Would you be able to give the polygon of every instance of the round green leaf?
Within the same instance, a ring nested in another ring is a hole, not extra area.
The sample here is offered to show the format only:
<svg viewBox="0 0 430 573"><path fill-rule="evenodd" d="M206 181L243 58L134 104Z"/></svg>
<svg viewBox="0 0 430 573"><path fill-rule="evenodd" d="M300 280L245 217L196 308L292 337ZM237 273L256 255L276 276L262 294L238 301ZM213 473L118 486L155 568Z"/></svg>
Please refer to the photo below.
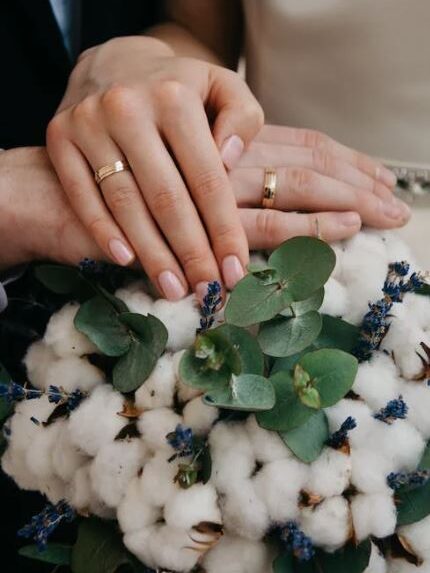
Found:
<svg viewBox="0 0 430 573"><path fill-rule="evenodd" d="M271 375L275 374L280 371L292 372L296 365L305 354L314 350L315 350L314 346L312 345L307 348L296 354L286 357L281 358L277 358L273 363L271 371Z"/></svg>
<svg viewBox="0 0 430 573"><path fill-rule="evenodd" d="M96 296L82 304L74 320L75 327L89 338L100 350L104 354L110 356L120 356L127 352L131 342L131 338L127 328L119 319L116 310L106 299L101 296Z"/></svg>
<svg viewBox="0 0 430 573"><path fill-rule="evenodd" d="M369 565L371 550L371 543L369 539L357 546L350 543L343 548L333 553L328 553L318 550L315 559L317 566L317 570L321 573L363 573Z"/></svg>
<svg viewBox="0 0 430 573"><path fill-rule="evenodd" d="M230 383L226 386L221 386L214 388L204 396L203 401L208 405L215 406L226 409L250 411L260 411L272 409L275 403L275 392L270 380L261 376L250 374L243 374L239 376L232 376Z"/></svg>
<svg viewBox="0 0 430 573"><path fill-rule="evenodd" d="M131 329L140 342L149 348L158 359L164 351L167 343L168 335L168 331L162 322L156 317L150 314L146 316L136 313L127 312L119 314L119 320L124 324Z"/></svg>
<svg viewBox="0 0 430 573"><path fill-rule="evenodd" d="M56 565L69 565L71 560L72 546L70 545L55 543L49 543L44 551L40 551L36 545L28 545L21 548L18 550L19 555L32 559Z"/></svg>
<svg viewBox="0 0 430 573"><path fill-rule="evenodd" d="M94 296L95 290L92 286L80 273L78 268L64 265L44 264L46 265L38 265L34 270L35 277L48 289L57 294L67 295L68 294L79 295Z"/></svg>
<svg viewBox="0 0 430 573"><path fill-rule="evenodd" d="M280 432L279 435L292 452L302 461L306 463L310 463L316 460L320 455L329 436L329 430L327 418L324 411L320 410L312 415L304 424L288 432Z"/></svg>
<svg viewBox="0 0 430 573"><path fill-rule="evenodd" d="M308 372L311 377L313 385L318 391L321 399L321 406L324 408L334 405L344 397L352 388L358 367L358 362L355 357L343 351L335 349L321 349L305 354L300 360L300 364L304 370Z"/></svg>
<svg viewBox="0 0 430 573"><path fill-rule="evenodd" d="M186 351L182 356L179 367L179 376L181 381L185 384L203 390L211 390L214 388L228 384L231 376L231 371L225 364L218 370L209 369L205 367L205 361L195 357L193 349Z"/></svg>
<svg viewBox="0 0 430 573"><path fill-rule="evenodd" d="M131 392L136 390L142 385L152 372L156 364L158 359L148 347L138 341L132 341L131 345L127 353L121 357L115 365L113 372L112 384L119 391L123 393Z"/></svg>
<svg viewBox="0 0 430 573"><path fill-rule="evenodd" d="M320 334L314 343L314 346L318 348L336 348L348 352L352 352L356 347L358 342L360 331L359 327L351 324L339 318L336 318L329 315L322 315L322 329Z"/></svg>
<svg viewBox="0 0 430 573"><path fill-rule="evenodd" d="M304 424L316 411L306 406L301 402L297 393L294 388L293 377L287 372L282 371L270 377L275 393L276 402L274 406L271 410L257 413L256 416L259 425L266 429L285 432Z"/></svg>
<svg viewBox="0 0 430 573"><path fill-rule="evenodd" d="M263 281L251 274L244 277L236 286L233 290L225 308L225 318L227 323L243 327L269 320L277 315L290 304L294 301L289 291L288 291L278 283L265 285Z"/></svg>
<svg viewBox="0 0 430 573"><path fill-rule="evenodd" d="M396 492L397 518L397 525L400 526L408 525L422 520L430 514L430 482L427 482L424 486L413 489L400 491Z"/></svg>
<svg viewBox="0 0 430 573"><path fill-rule="evenodd" d="M317 311L321 306L323 302L325 292L324 287L321 287L307 299L299 302L294 302L288 307L279 314L286 317L300 316L314 310Z"/></svg>
<svg viewBox="0 0 430 573"><path fill-rule="evenodd" d="M285 242L273 252L267 264L274 267L285 281L288 291L292 296L294 301L302 301L309 298L312 294L326 283L335 266L336 258L334 251L328 244L318 239L310 237L296 237Z"/></svg>
<svg viewBox="0 0 430 573"><path fill-rule="evenodd" d="M425 450L422 456L418 469L423 470L429 470L430 468L430 442L428 442L426 446Z"/></svg>
<svg viewBox="0 0 430 573"><path fill-rule="evenodd" d="M272 320L262 324L258 336L258 341L265 354L276 357L284 357L293 355L307 348L319 335L322 325L322 320L320 314L316 311L311 311L307 313L293 318L277 317Z"/></svg>
<svg viewBox="0 0 430 573"><path fill-rule="evenodd" d="M261 375L264 373L264 358L259 345L254 336L253 336L246 330L230 324L223 324L216 329L214 329L227 339L236 349L240 360L240 371L243 375L245 373Z"/></svg>
<svg viewBox="0 0 430 573"><path fill-rule="evenodd" d="M291 553L282 553L276 557L272 564L272 573L294 573L293 562L293 557Z"/></svg>

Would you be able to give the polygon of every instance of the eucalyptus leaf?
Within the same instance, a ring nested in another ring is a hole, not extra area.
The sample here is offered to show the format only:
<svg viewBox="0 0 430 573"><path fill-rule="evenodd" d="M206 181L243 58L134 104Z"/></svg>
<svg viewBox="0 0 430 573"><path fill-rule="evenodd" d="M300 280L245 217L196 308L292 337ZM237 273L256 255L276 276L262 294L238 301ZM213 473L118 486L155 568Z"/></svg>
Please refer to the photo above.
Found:
<svg viewBox="0 0 430 573"><path fill-rule="evenodd" d="M310 237L296 237L285 242L272 253L267 264L274 267L278 271L294 301L302 301L309 298L312 294L326 283L335 266L336 258L334 251L328 244L318 239Z"/></svg>
<svg viewBox="0 0 430 573"><path fill-rule="evenodd" d="M336 348L347 352L351 352L356 348L360 333L360 328L339 318L337 318L327 315L322 315L322 329L319 336L314 343L314 346L318 348Z"/></svg>
<svg viewBox="0 0 430 573"><path fill-rule="evenodd" d="M321 287L307 299L299 302L294 302L288 307L279 314L286 317L300 316L306 314L311 311L317 311L321 306L323 302L325 293L324 287Z"/></svg>
<svg viewBox="0 0 430 573"><path fill-rule="evenodd" d="M120 567L131 563L129 555L122 543L121 538L121 534L111 522L103 521L93 518L89 518L81 522L79 528L77 541L72 550L71 567L73 573L116 573Z"/></svg>
<svg viewBox="0 0 430 573"><path fill-rule="evenodd" d="M296 560L294 564L294 573L363 573L367 568L369 564L371 552L371 541L368 539L359 545L349 543L341 549L332 553L328 553L318 549L314 558L310 563L301 563Z"/></svg>
<svg viewBox="0 0 430 573"><path fill-rule="evenodd" d="M71 561L72 547L71 545L56 543L48 543L47 547L42 552L35 544L24 546L18 550L19 555L32 559L56 565L69 565Z"/></svg>
<svg viewBox="0 0 430 573"><path fill-rule="evenodd" d="M227 385L231 376L231 371L225 364L218 370L208 369L205 365L204 360L195 357L194 350L186 350L181 359L179 367L179 379L185 384L200 389L204 391Z"/></svg>
<svg viewBox="0 0 430 573"><path fill-rule="evenodd" d="M249 272L258 278L263 284L267 285L279 283L280 277L276 269L272 267L265 265L251 264L247 267Z"/></svg>
<svg viewBox="0 0 430 573"><path fill-rule="evenodd" d="M275 374L278 372L283 371L292 372L303 356L309 352L317 349L311 344L309 347L302 351L298 353L291 356L280 358L275 359L271 369L271 375Z"/></svg>
<svg viewBox="0 0 430 573"><path fill-rule="evenodd" d="M0 428L9 415L13 412L13 406L6 398L2 397L0 399ZM5 384L11 384L12 380L9 374L5 368L1 363L0 365L0 383Z"/></svg>
<svg viewBox="0 0 430 573"><path fill-rule="evenodd" d="M257 413L256 416L258 422L261 427L271 430L286 432L304 424L316 411L304 405L301 401L294 387L294 382L292 377L288 372L280 371L269 378L275 390L276 403L271 410Z"/></svg>
<svg viewBox="0 0 430 573"><path fill-rule="evenodd" d="M236 286L232 292L225 308L225 318L228 324L245 327L265 321L269 320L277 315L294 301L289 291L278 283L265 285L263 281L259 279L254 275L251 274L244 277Z"/></svg>
<svg viewBox="0 0 430 573"><path fill-rule="evenodd" d="M318 336L321 330L322 324L322 320L320 314L316 311L311 311L296 317L288 318L280 316L262 324L258 336L258 340L261 347L265 354L276 357L284 357L293 355L307 348Z"/></svg>
<svg viewBox="0 0 430 573"><path fill-rule="evenodd" d="M95 290L91 283L82 276L78 268L64 265L46 264L36 266L34 270L35 277L48 289L57 294L68 295L86 295L87 297L94 296Z"/></svg>
<svg viewBox="0 0 430 573"><path fill-rule="evenodd" d="M272 573L294 573L293 562L293 557L291 553L282 553L276 557L272 564Z"/></svg>
<svg viewBox="0 0 430 573"><path fill-rule="evenodd" d="M292 452L302 461L306 463L310 463L316 460L320 455L329 436L329 429L326 414L322 409L315 413L302 425L288 432L280 432L279 435Z"/></svg>
<svg viewBox="0 0 430 573"><path fill-rule="evenodd" d="M131 392L136 390L142 385L152 372L157 362L157 356L145 345L139 341L133 340L127 353L120 357L113 370L112 381L114 387L119 391L123 393Z"/></svg>
<svg viewBox="0 0 430 573"><path fill-rule="evenodd" d="M243 374L239 376L233 376L228 386L222 386L214 388L204 396L203 401L208 405L215 406L226 409L250 411L261 411L273 409L275 402L275 392L270 380L261 376L250 374Z"/></svg>
<svg viewBox="0 0 430 573"><path fill-rule="evenodd" d="M425 449L418 467L419 470L430 470L430 442L428 442Z"/></svg>
<svg viewBox="0 0 430 573"><path fill-rule="evenodd" d="M411 524L421 520L428 516L430 513L430 482L428 482L424 485L414 489L397 491L395 496L397 508L397 525L402 526Z"/></svg>
<svg viewBox="0 0 430 573"><path fill-rule="evenodd" d="M126 353L131 343L131 338L129 334L128 329L118 318L118 314L115 309L106 299L99 295L89 300L82 304L77 313L74 320L75 327L89 338L100 350L104 354L110 356L120 356Z"/></svg>
<svg viewBox="0 0 430 573"><path fill-rule="evenodd" d="M151 349L152 352L157 358L161 356L165 349L168 337L168 331L162 322L156 317L150 314L146 316L136 313L124 312L119 315L119 320L124 324L131 329L141 343Z"/></svg>
<svg viewBox="0 0 430 573"><path fill-rule="evenodd" d="M321 349L306 354L301 358L299 363L306 372L310 375L313 382L313 386L318 390L321 400L321 407L325 408L334 405L344 397L352 388L358 368L358 362L355 357L341 350L333 349Z"/></svg>
<svg viewBox="0 0 430 573"><path fill-rule="evenodd" d="M118 313L127 313L129 310L125 302L109 292L105 288L100 285L97 285L97 290L114 308Z"/></svg>
<svg viewBox="0 0 430 573"><path fill-rule="evenodd" d="M214 329L227 339L236 349L240 360L240 372L245 373L262 375L264 372L264 356L256 339L245 329L229 324L223 324L216 329Z"/></svg>

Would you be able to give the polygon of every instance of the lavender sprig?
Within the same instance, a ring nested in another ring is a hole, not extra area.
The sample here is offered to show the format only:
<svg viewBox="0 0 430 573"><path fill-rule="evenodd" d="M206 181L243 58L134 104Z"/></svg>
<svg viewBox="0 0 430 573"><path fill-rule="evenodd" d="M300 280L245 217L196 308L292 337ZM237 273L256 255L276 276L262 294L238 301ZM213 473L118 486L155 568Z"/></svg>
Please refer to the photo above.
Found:
<svg viewBox="0 0 430 573"><path fill-rule="evenodd" d="M404 401L401 395L396 399L389 401L385 407L380 409L379 412L375 413L374 418L387 424L391 424L397 419L406 419L408 411L408 406Z"/></svg>
<svg viewBox="0 0 430 573"><path fill-rule="evenodd" d="M417 470L417 471L406 473L399 472L399 473L394 472L390 473L387 477L387 483L389 487L395 491L405 486L410 487L419 487L425 485L430 479L430 471L426 470Z"/></svg>
<svg viewBox="0 0 430 573"><path fill-rule="evenodd" d="M38 399L42 396L44 392L39 390L29 389L26 388L21 385L13 382L6 384L4 383L0 383L0 398L4 398L6 400L10 403L16 402L24 400Z"/></svg>
<svg viewBox="0 0 430 573"><path fill-rule="evenodd" d="M207 294L204 296L200 311L201 315L200 322L200 326L197 330L198 334L204 333L211 328L214 322L214 316L218 308L222 302L221 291L221 284L217 281L213 281L208 284Z"/></svg>
<svg viewBox="0 0 430 573"><path fill-rule="evenodd" d="M308 561L314 557L315 551L311 539L302 532L294 521L288 521L286 525L280 528L280 538L285 544L288 550L292 551L296 558L300 561Z"/></svg>
<svg viewBox="0 0 430 573"><path fill-rule="evenodd" d="M66 404L67 410L70 412L75 409L86 396L87 395L78 389L70 393L66 392L63 388L52 385L49 386L48 390L39 390L26 388L21 385L14 382L8 384L0 383L0 396L11 403L26 400L38 399L46 395L48 398L49 402L57 404L61 403Z"/></svg>
<svg viewBox="0 0 430 573"><path fill-rule="evenodd" d="M170 446L174 449L176 453L169 459L169 462L172 461L178 457L187 457L192 455L194 451L193 442L193 432L191 428L178 424L174 432L167 434L166 439Z"/></svg>
<svg viewBox="0 0 430 573"><path fill-rule="evenodd" d="M356 420L350 416L343 422L340 428L331 435L327 441L327 445L335 449L340 449L347 443L348 437L348 433L357 427Z"/></svg>
<svg viewBox="0 0 430 573"><path fill-rule="evenodd" d="M26 538L33 538L40 552L46 549L48 538L52 534L62 521L71 522L76 517L76 513L66 501L62 500L54 505L50 503L46 505L44 509L38 514L32 517L30 523L26 525L18 531L18 536Z"/></svg>

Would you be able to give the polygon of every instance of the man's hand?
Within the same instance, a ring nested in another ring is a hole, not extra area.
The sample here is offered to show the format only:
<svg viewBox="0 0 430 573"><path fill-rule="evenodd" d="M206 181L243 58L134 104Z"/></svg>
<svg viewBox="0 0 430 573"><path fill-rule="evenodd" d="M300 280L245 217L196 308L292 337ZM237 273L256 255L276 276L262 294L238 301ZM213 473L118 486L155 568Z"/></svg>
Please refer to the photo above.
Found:
<svg viewBox="0 0 430 573"><path fill-rule="evenodd" d="M57 178L44 148L21 148L0 152L0 267L3 268L37 259L48 259L70 264L77 264L83 257L99 258L103 256L72 210Z"/></svg>

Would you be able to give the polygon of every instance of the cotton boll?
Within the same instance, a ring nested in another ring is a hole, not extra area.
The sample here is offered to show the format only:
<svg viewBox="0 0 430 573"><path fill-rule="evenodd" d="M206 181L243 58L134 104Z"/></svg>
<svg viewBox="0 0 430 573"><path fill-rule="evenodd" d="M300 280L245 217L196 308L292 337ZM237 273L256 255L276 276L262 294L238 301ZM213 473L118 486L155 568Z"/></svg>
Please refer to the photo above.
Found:
<svg viewBox="0 0 430 573"><path fill-rule="evenodd" d="M67 488L65 498L75 509L84 514L89 512L102 518L111 519L115 518L115 511L107 507L100 499L92 486L90 474L91 463L87 463L78 469L72 479Z"/></svg>
<svg viewBox="0 0 430 573"><path fill-rule="evenodd" d="M209 436L209 443L212 461L212 466L211 481L220 492L226 492L234 485L250 477L255 467L255 458L252 446L243 423L239 422L220 422L214 427Z"/></svg>
<svg viewBox="0 0 430 573"><path fill-rule="evenodd" d="M143 315L153 314L152 310L154 303L153 299L144 291L144 286L142 282L137 282L124 288L118 289L115 294L116 297L123 301L131 312L137 313Z"/></svg>
<svg viewBox="0 0 430 573"><path fill-rule="evenodd" d="M372 535L378 538L386 537L394 533L396 526L397 513L395 504L391 494L377 493L379 494L360 494L355 496L351 501L351 508L353 520L354 531L358 542L360 542Z"/></svg>
<svg viewBox="0 0 430 573"><path fill-rule="evenodd" d="M109 443L101 447L91 465L90 474L93 489L97 492L100 499L110 507L117 507L121 500L125 492L130 481L137 476L144 462L146 453L146 449L142 441L138 438L129 440L120 440Z"/></svg>
<svg viewBox="0 0 430 573"><path fill-rule="evenodd" d="M52 315L48 323L44 338L45 343L50 346L59 357L79 356L99 352L96 346L91 342L87 336L77 330L74 325L74 320L79 308L78 303L70 302L56 313Z"/></svg>
<svg viewBox="0 0 430 573"><path fill-rule="evenodd" d="M9 439L10 445L12 445L22 452L26 452L31 446L36 435L45 429L43 425L35 423L33 419L40 422L46 421L56 406L48 400L48 396L43 396L38 399L29 400L25 400L15 405L15 413L10 419L10 428L11 434Z"/></svg>
<svg viewBox="0 0 430 573"><path fill-rule="evenodd" d="M173 404L175 388L176 378L173 359L173 354L167 353L160 357L153 371L147 379L135 393L135 403L138 408L147 409L151 409L165 407L171 407Z"/></svg>
<svg viewBox="0 0 430 573"><path fill-rule="evenodd" d="M217 501L217 494L215 488L209 484L204 484L198 483L187 489L178 489L175 494L170 497L167 502L164 511L164 518L167 524L173 527L177 527L188 530L202 522L209 522L221 524L221 515Z"/></svg>
<svg viewBox="0 0 430 573"><path fill-rule="evenodd" d="M346 419L350 416L354 418L358 426L348 433L349 444L354 448L362 447L368 447L369 439L378 428L379 422L373 418L372 412L368 406L363 402L359 400L343 399L333 406L325 410L328 419L330 432L332 433L338 430Z"/></svg>
<svg viewBox="0 0 430 573"><path fill-rule="evenodd" d="M6 474L14 480L20 489L27 490L37 490L39 486L39 481L38 477L31 473L27 465L25 451L18 448L13 445L9 445L6 451L1 458L1 467L5 474Z"/></svg>
<svg viewBox="0 0 430 573"><path fill-rule="evenodd" d="M277 432L270 431L260 427L254 415L250 415L246 421L245 426L256 460L261 463L265 463L287 458L292 457L292 453L280 437Z"/></svg>
<svg viewBox="0 0 430 573"><path fill-rule="evenodd" d="M352 449L351 454L352 471L351 482L360 492L367 493L377 493L379 492L386 493L390 491L387 482L387 477L395 468L393 462L386 458L382 451L373 451L363 447L356 449Z"/></svg>
<svg viewBox="0 0 430 573"><path fill-rule="evenodd" d="M77 470L80 467L88 461L88 457L81 452L71 441L69 433L68 423L64 420L59 420L54 423L57 428L57 438L52 449L52 461L54 470L58 476L65 481L70 481Z"/></svg>
<svg viewBox="0 0 430 573"><path fill-rule="evenodd" d="M344 246L342 242L330 243L331 248L334 250L336 257L336 262L335 267L331 275L332 278L338 281L343 282L342 275L342 262L344 250Z"/></svg>
<svg viewBox="0 0 430 573"><path fill-rule="evenodd" d="M389 425L379 421L379 427L372 435L368 447L374 451L379 452L383 452L383 455L393 463L395 471L402 470L412 471L416 468L422 456L425 446L425 442L420 433L406 420L396 420L393 424Z"/></svg>
<svg viewBox="0 0 430 573"><path fill-rule="evenodd" d="M62 358L56 361L47 369L45 378L47 389L50 385L61 386L67 392L72 392L78 389L84 392L88 392L104 381L105 377L101 370L92 365L86 358L81 358L73 355L72 357Z"/></svg>
<svg viewBox="0 0 430 573"><path fill-rule="evenodd" d="M406 309L407 313L414 322L416 322L419 327L426 331L430 329L430 297L420 295L413 293L407 293L402 304Z"/></svg>
<svg viewBox="0 0 430 573"><path fill-rule="evenodd" d="M265 464L253 479L256 492L266 505L271 520L281 522L295 519L298 514L298 505L300 492L305 485L307 480L308 469L306 465L292 458L279 460Z"/></svg>
<svg viewBox="0 0 430 573"><path fill-rule="evenodd" d="M169 498L177 492L179 487L175 480L179 467L179 464L183 462L183 459L177 459L171 462L168 461L168 452L164 451L160 451L153 456L145 465L140 479L140 483L142 500L156 507L163 507Z"/></svg>
<svg viewBox="0 0 430 573"><path fill-rule="evenodd" d="M46 343L43 339L32 344L28 349L23 361L26 367L28 379L34 387L43 390L47 388L46 375L50 368L54 365L58 358L52 348L46 344Z"/></svg>
<svg viewBox="0 0 430 573"><path fill-rule="evenodd" d="M425 381L421 382L410 382L404 383L401 391L403 398L409 409L408 410L407 419L423 436L426 440L430 438L430 418L429 414L430 410L430 388L427 386Z"/></svg>
<svg viewBox="0 0 430 573"><path fill-rule="evenodd" d="M381 238L384 240L387 253L388 261L390 263L401 261L408 261L415 270L417 266L416 260L407 244L399 234L393 231L380 231Z"/></svg>
<svg viewBox="0 0 430 573"><path fill-rule="evenodd" d="M422 362L417 354L421 349L421 341L430 346L430 336L421 328L408 316L404 318L393 318L391 321L391 326L382 343L380 348L394 354L395 360L398 367L404 378L411 379L420 373L422 369Z"/></svg>
<svg viewBox="0 0 430 573"><path fill-rule="evenodd" d="M175 302L168 301L164 299L160 299L155 302L152 310L152 314L162 321L168 331L167 350L173 352L190 347L194 342L197 328L199 328L200 320L200 314L193 294L183 299Z"/></svg>
<svg viewBox="0 0 430 573"><path fill-rule="evenodd" d="M174 431L177 425L182 423L182 417L178 415L169 408L160 408L153 410L149 410L140 415L137 425L139 431L146 446L156 453L160 448L166 450L171 451L171 447L168 443L166 436L170 433Z"/></svg>
<svg viewBox="0 0 430 573"><path fill-rule="evenodd" d="M113 390L111 386L106 385L102 385L95 388L91 395L82 402L78 408L71 413L69 421L69 428L71 441L84 452L91 456L95 456L100 448L105 444L112 442L120 431L127 423L127 419L119 415L123 408L123 403L124 399L121 394Z"/></svg>
<svg viewBox="0 0 430 573"><path fill-rule="evenodd" d="M387 573L387 563L385 559L381 553L376 545L373 542L371 545L371 553L369 563L367 567L363 573Z"/></svg>
<svg viewBox="0 0 430 573"><path fill-rule="evenodd" d="M430 560L426 561L419 566L409 563L403 559L389 559L388 564L388 573L430 573Z"/></svg>
<svg viewBox="0 0 430 573"><path fill-rule="evenodd" d="M214 548L207 553L202 563L204 570L208 573L268 573L272 571L271 565L273 556L268 545L262 542L258 542L252 541L235 536L231 534L225 534Z"/></svg>
<svg viewBox="0 0 430 573"><path fill-rule="evenodd" d="M389 401L397 398L401 393L401 387L396 367L391 357L381 352L376 352L368 362L364 362L359 365L357 375L354 382L353 389L373 410L378 410L386 406Z"/></svg>
<svg viewBox="0 0 430 573"><path fill-rule="evenodd" d="M34 437L29 448L26 450L26 460L28 467L32 473L41 479L48 479L54 476L55 472L53 463L52 452L57 439L58 439L58 429L55 424L53 424L47 427L42 427L38 433Z"/></svg>
<svg viewBox="0 0 430 573"><path fill-rule="evenodd" d="M315 545L329 551L334 551L341 547L346 543L350 536L351 519L349 505L347 500L339 495L325 500L314 508L310 507L303 509L300 516L300 527L305 534L311 538Z"/></svg>
<svg viewBox="0 0 430 573"><path fill-rule="evenodd" d="M65 499L67 488L66 484L62 480L55 476L51 476L48 478L39 480L39 490L51 503L55 504L64 499Z"/></svg>
<svg viewBox="0 0 430 573"><path fill-rule="evenodd" d="M317 460L311 464L309 468L308 481L306 487L312 494L317 494L323 497L327 497L341 495L349 485L351 474L351 461L349 456L341 452L331 448L325 448Z"/></svg>
<svg viewBox="0 0 430 573"><path fill-rule="evenodd" d="M430 516L427 517L418 522L402 527L398 529L398 534L406 540L418 557L426 560L430 560L430 537L429 533L430 529Z"/></svg>
<svg viewBox="0 0 430 573"><path fill-rule="evenodd" d="M201 397L197 397L186 404L186 405L183 411L184 424L187 426L192 428L193 432L197 435L204 435L208 433L212 427L219 414L218 408L206 405L203 401Z"/></svg>
<svg viewBox="0 0 430 573"><path fill-rule="evenodd" d="M140 477L134 477L129 483L124 496L120 502L117 509L117 517L121 530L125 533L130 533L147 527L156 523L162 516L161 508L154 505L146 500L142 495Z"/></svg>
<svg viewBox="0 0 430 573"><path fill-rule="evenodd" d="M348 310L349 300L347 288L337 280L331 277L330 277L325 285L325 293L323 303L320 309L320 313L328 314L332 316L339 317L345 315Z"/></svg>
<svg viewBox="0 0 430 573"><path fill-rule="evenodd" d="M247 539L258 540L263 538L270 525L270 519L267 507L265 502L257 492L251 480L248 479L232 483L227 494L220 497L220 503L222 515L222 521L227 529L236 534Z"/></svg>

